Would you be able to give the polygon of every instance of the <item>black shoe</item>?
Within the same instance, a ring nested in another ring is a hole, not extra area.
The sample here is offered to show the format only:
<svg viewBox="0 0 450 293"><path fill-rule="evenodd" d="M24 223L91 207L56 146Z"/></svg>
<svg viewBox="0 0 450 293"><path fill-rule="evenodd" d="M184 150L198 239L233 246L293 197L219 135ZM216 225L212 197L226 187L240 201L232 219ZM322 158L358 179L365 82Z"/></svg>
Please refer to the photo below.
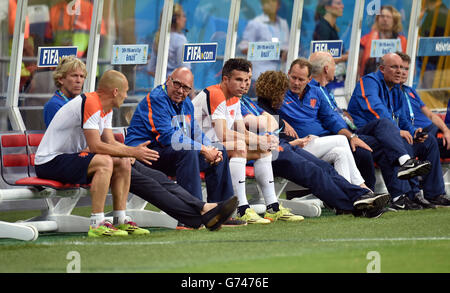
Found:
<svg viewBox="0 0 450 293"><path fill-rule="evenodd" d="M429 173L431 169L432 165L429 161L422 161L415 159L412 158L408 160L399 168L397 176L399 179L406 180L410 179L417 176L423 176Z"/></svg>
<svg viewBox="0 0 450 293"><path fill-rule="evenodd" d="M429 199L429 201L430 203L435 205L436 206L445 207L449 207L450 205L450 197L447 195L440 195L432 199Z"/></svg>
<svg viewBox="0 0 450 293"><path fill-rule="evenodd" d="M245 221L233 218L230 217L230 218L225 221L222 225L224 227L231 227L246 226L247 224L247 222Z"/></svg>
<svg viewBox="0 0 450 293"><path fill-rule="evenodd" d="M376 218L378 218L383 214L389 210L385 207L375 207L373 208L362 210L356 210L352 211L353 216L356 217Z"/></svg>
<svg viewBox="0 0 450 293"><path fill-rule="evenodd" d="M376 208L385 207L389 201L390 197L390 195L386 193L378 194L376 194L372 192L369 192L363 195L354 202L353 205L356 210L368 210L374 208Z"/></svg>
<svg viewBox="0 0 450 293"><path fill-rule="evenodd" d="M406 195L401 195L400 198L390 204L389 209L390 210L398 211L399 210L420 210L424 208L421 205L417 204L409 199Z"/></svg>
<svg viewBox="0 0 450 293"><path fill-rule="evenodd" d="M375 208L365 211L363 211L363 216L369 218L378 218L386 212L389 210L385 207L380 207L382 208Z"/></svg>
<svg viewBox="0 0 450 293"><path fill-rule="evenodd" d="M422 206L425 210L426 209L428 208L433 209L437 207L424 198L421 192L419 192L414 196L413 201L415 203Z"/></svg>
<svg viewBox="0 0 450 293"><path fill-rule="evenodd" d="M214 208L209 211L202 216L202 220L206 228L212 231L219 230L224 222L227 221L236 209L238 205L238 200L236 196L234 196L229 199L225 201L221 202Z"/></svg>

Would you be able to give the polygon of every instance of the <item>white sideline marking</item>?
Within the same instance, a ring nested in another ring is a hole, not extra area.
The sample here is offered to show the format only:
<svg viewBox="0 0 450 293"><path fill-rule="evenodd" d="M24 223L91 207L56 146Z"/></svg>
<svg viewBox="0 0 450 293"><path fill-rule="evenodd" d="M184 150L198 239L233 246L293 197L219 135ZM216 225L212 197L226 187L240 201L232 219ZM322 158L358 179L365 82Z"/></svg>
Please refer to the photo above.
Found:
<svg viewBox="0 0 450 293"><path fill-rule="evenodd" d="M306 242L357 242L380 241L442 241L442 240L446 241L450 240L450 237L401 237L397 238L348 238L326 239L304 239L282 240L242 240L230 241L232 242ZM231 242L226 240L224 241L162 241L156 242L148 241L150 242L140 241L135 242L131 241L111 242L100 242L66 241L60 242L56 241L48 242L50 241L33 243L35 245L46 245L50 246L59 245L74 245L79 246L102 245L110 246L133 245L169 245L182 244L195 243L218 242L216 243L225 242Z"/></svg>

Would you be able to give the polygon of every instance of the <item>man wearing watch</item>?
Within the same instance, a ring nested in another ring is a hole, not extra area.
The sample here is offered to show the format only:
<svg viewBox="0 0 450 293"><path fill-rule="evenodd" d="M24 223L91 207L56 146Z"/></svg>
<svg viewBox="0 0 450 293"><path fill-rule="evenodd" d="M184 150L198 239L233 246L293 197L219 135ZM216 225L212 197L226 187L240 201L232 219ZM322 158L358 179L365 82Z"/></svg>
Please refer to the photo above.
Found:
<svg viewBox="0 0 450 293"><path fill-rule="evenodd" d="M402 155L408 155L408 151L404 146L403 139L400 137L399 130L389 119L384 118L371 121L363 127L357 128L353 122L352 118L348 113L341 110L338 106L332 94L326 88L327 83L334 78L334 60L328 52L316 52L311 55L309 59L313 66L312 75L313 79L310 84L320 87L320 88L326 99L327 103L336 115L347 119L347 128L354 132L350 137L359 137L373 149L372 155L373 159L381 170L386 187L393 198L406 194L414 198L420 191L416 180L403 180L398 177L399 170L403 172L401 178L406 179L413 177L411 173L405 177L405 173L407 174L408 169L398 167L403 162L399 159ZM417 209L421 207L407 201L408 209ZM418 197L415 203L422 205ZM403 160L409 158L410 157L406 156L401 159ZM385 154L392 154L391 158ZM425 166L429 164L425 163Z"/></svg>

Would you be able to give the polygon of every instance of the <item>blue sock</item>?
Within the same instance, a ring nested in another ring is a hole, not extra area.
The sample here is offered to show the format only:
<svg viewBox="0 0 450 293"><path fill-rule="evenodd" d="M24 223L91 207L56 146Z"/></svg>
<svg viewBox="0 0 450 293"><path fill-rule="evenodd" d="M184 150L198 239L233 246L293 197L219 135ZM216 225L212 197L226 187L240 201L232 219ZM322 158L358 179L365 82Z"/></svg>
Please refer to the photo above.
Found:
<svg viewBox="0 0 450 293"><path fill-rule="evenodd" d="M279 204L280 203L276 202L274 203L273 203L267 206L266 209L266 210L270 211L271 209L273 212L277 212L281 209L279 209Z"/></svg>
<svg viewBox="0 0 450 293"><path fill-rule="evenodd" d="M237 211L240 217L241 217L246 214L245 213L245 212L247 208L251 208L250 207L248 204L246 205L239 206Z"/></svg>

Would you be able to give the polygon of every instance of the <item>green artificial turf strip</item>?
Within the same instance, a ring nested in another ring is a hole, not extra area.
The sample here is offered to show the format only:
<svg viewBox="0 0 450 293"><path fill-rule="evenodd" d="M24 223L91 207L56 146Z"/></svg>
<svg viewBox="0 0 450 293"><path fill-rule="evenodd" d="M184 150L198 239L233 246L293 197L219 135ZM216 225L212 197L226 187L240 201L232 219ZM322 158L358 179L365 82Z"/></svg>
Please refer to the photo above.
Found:
<svg viewBox="0 0 450 293"><path fill-rule="evenodd" d="M450 209L440 208L434 210L390 212L377 219L355 218L350 215L307 218L302 223L290 223L278 222L263 226L251 225L244 227L224 228L216 232L211 232L204 229L193 231L177 231L152 227L150 236L130 237L115 239L91 239L86 237L86 233L53 233L41 234L36 242L26 242L8 239L0 240L0 272L66 272L66 268L70 261L66 257L70 251L77 251L80 255L81 272L165 272L219 273L328 272L347 272L364 273L370 261L366 255L371 251L377 251L380 256L380 272L450 272Z"/></svg>

